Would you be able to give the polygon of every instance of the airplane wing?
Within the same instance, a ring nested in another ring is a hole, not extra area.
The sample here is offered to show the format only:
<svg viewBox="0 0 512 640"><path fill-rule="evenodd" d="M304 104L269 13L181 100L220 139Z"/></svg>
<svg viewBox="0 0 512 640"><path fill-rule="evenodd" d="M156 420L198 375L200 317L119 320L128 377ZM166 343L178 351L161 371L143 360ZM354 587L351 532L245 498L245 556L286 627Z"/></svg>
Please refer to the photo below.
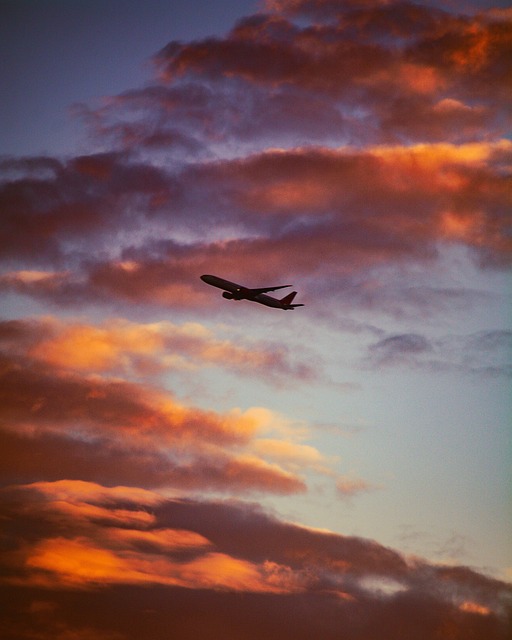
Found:
<svg viewBox="0 0 512 640"><path fill-rule="evenodd" d="M248 289L252 294L257 295L274 291L292 286L293 285L283 285L279 286L263 288Z"/></svg>
<svg viewBox="0 0 512 640"><path fill-rule="evenodd" d="M242 291L249 293L253 296L255 296L280 289L286 288L293 285L283 285L272 287L259 288L251 289L213 275L206 274L201 276L201 279L208 284L225 290L234 294Z"/></svg>

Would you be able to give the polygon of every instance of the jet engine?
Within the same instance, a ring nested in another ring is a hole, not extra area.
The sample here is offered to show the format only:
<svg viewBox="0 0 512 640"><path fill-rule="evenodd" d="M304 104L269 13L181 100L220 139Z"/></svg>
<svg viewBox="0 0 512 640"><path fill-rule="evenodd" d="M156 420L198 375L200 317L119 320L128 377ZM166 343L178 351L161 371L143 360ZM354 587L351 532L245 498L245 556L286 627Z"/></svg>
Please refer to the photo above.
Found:
<svg viewBox="0 0 512 640"><path fill-rule="evenodd" d="M234 299L234 297L233 293L227 292L223 292L222 295L225 299L230 299L230 300Z"/></svg>

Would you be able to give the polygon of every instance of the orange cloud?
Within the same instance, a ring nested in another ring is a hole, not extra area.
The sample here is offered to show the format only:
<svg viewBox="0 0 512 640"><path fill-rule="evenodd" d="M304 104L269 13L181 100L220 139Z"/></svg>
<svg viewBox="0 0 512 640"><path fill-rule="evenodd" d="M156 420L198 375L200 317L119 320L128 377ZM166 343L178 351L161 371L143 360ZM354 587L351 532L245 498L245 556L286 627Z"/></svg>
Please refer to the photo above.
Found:
<svg viewBox="0 0 512 640"><path fill-rule="evenodd" d="M74 371L94 372L103 374L117 372L143 375L160 373L166 370L192 370L202 366L218 366L249 375L263 375L267 378L290 380L316 377L314 367L293 359L286 348L277 344L246 341L242 336L238 341L219 338L214 331L198 323L190 322L180 325L165 321L143 324L121 319L111 319L99 324L89 324L79 321L61 321L52 317L21 321L19 331L24 333L25 351L29 356L53 366Z"/></svg>
<svg viewBox="0 0 512 640"><path fill-rule="evenodd" d="M478 215L469 216L450 212L446 212L442 215L441 224L441 228L444 232L447 238L451 238L457 240L466 240L478 237L484 221L482 215L478 216Z"/></svg>
<svg viewBox="0 0 512 640"><path fill-rule="evenodd" d="M33 546L27 553L25 565L31 574L25 584L82 588L111 584L159 584L185 587L191 589L219 589L243 592L288 593L301 589L299 576L294 578L291 571L274 563L257 564L232 557L224 553L210 552L189 561L174 562L156 555L122 549L113 550L96 546L92 541L82 537L70 539L60 537L45 540Z"/></svg>
<svg viewBox="0 0 512 640"><path fill-rule="evenodd" d="M163 339L158 327L154 325L138 326L134 324L114 321L110 327L99 327L88 325L72 324L56 326L53 332L58 335L41 340L31 351L32 356L56 366L76 369L102 371L123 366L130 357L134 357L154 354L163 348Z"/></svg>
<svg viewBox="0 0 512 640"><path fill-rule="evenodd" d="M155 529L142 531L132 529L118 528L109 530L108 536L113 540L130 547L140 547L151 548L163 552L170 552L199 549L212 546L212 543L203 536L197 533L191 531L172 529Z"/></svg>
<svg viewBox="0 0 512 640"><path fill-rule="evenodd" d="M14 583L56 587L89 588L100 585L123 584L159 584L199 589L224 589L240 591L279 593L295 591L299 588L298 580L290 569L271 562L261 564L233 557L226 553L216 551L212 542L196 531L157 526L156 516L146 512L147 518L140 518L142 504L155 508L165 500L161 495L135 488L123 487L106 488L94 483L61 481L54 483L39 482L20 488L26 496L34 492L45 498L45 503L35 502L39 518L59 528L64 524L65 535L47 537L34 544L27 544L16 553L11 563L22 559L27 575L23 580L15 578ZM171 559L172 554L193 552L193 557L182 556L176 561ZM118 506L127 501L132 504L133 509L123 509Z"/></svg>
<svg viewBox="0 0 512 640"><path fill-rule="evenodd" d="M465 612L478 614L479 615L487 616L491 614L491 610L487 607L478 603L469 601L464 601L459 607L460 610Z"/></svg>
<svg viewBox="0 0 512 640"><path fill-rule="evenodd" d="M225 470L228 479L236 485L242 480L244 484L253 485L267 491L286 494L306 491L306 485L300 477L283 469L278 464L270 464L258 457L246 454L232 458L226 465Z"/></svg>
<svg viewBox="0 0 512 640"><path fill-rule="evenodd" d="M250 437L253 426L238 412L223 415L188 407L179 403L169 394L154 388L117 379L104 379L97 376L83 376L38 365L24 368L22 374L14 357L2 372L6 397L1 413L10 418L11 424L30 431L34 424L53 430L64 428L73 420L76 428L88 430L96 435L107 434L114 438L121 432L128 442L150 445L159 440L163 443L194 440L239 443L246 442Z"/></svg>
<svg viewBox="0 0 512 640"><path fill-rule="evenodd" d="M63 272L22 269L17 271L9 271L0 275L0 286L7 287L13 289L21 293L28 293L37 291L46 295L51 295L67 284L71 274L68 270Z"/></svg>
<svg viewBox="0 0 512 640"><path fill-rule="evenodd" d="M378 487L369 483L362 479L349 476L340 476L336 482L336 487L339 494L344 497L351 497L358 494L374 490Z"/></svg>
<svg viewBox="0 0 512 640"><path fill-rule="evenodd" d="M301 468L309 468L321 473L325 473L329 475L333 473L330 463L332 464L333 460L326 457L317 449L309 445L299 444L290 441L264 438L254 439L252 448L258 455L270 458L279 461L279 463L292 470L296 471Z"/></svg>
<svg viewBox="0 0 512 640"><path fill-rule="evenodd" d="M213 553L193 561L184 567L182 578L188 585L197 588L229 589L239 591L274 593L290 593L300 589L298 576L294 581L289 579L292 572L269 563L258 565L218 553Z"/></svg>
<svg viewBox="0 0 512 640"><path fill-rule="evenodd" d="M63 538L55 538L46 540L38 544L30 551L26 560L26 565L29 569L44 570L45 576L36 576L35 583L63 584L73 586L121 581L140 580L144 577L138 572L130 568L128 564L111 552L100 548L94 547L89 540L83 539L70 540Z"/></svg>
<svg viewBox="0 0 512 640"><path fill-rule="evenodd" d="M109 504L117 501L134 503L148 507L156 505L164 499L160 494L137 487L117 486L107 488L99 484L77 480L61 480L53 482L38 481L26 486L27 489L35 490L52 502L69 503L85 503L93 505Z"/></svg>
<svg viewBox="0 0 512 640"><path fill-rule="evenodd" d="M417 93L430 95L439 92L447 84L439 71L432 67L404 63L399 70L400 81L403 83L404 87L408 87Z"/></svg>
<svg viewBox="0 0 512 640"><path fill-rule="evenodd" d="M240 357L239 348L226 341L219 341L199 324L178 326L167 323L147 325L116 321L101 327L46 319L42 321L12 321L0 325L0 337L5 349L2 379L3 398L0 413L6 425L0 434L6 458L3 472L8 476L16 472L11 455L23 462L23 478L27 481L38 479L78 479L124 483L137 481L148 487L171 486L194 491L202 487L239 492L260 491L284 494L306 491L300 467L271 463L251 447L253 439L264 432L283 438L295 427L268 410L254 408L243 411L236 408L222 414L181 404L170 393L147 384L89 373L89 369L110 367L143 351L157 359L173 348L207 361L221 359L228 353L233 361ZM78 511L101 517L99 508L80 505ZM115 517L147 518L146 514L121 513ZM269 351L268 366L283 362ZM77 511L76 504L66 508ZM91 455L96 446L101 451Z"/></svg>
<svg viewBox="0 0 512 640"><path fill-rule="evenodd" d="M69 626L58 624L61 614L78 625L77 638L82 628L86 638L96 637L77 614L95 612L94 623L105 630L120 629L127 638L142 614L141 633L147 632L147 620L158 621L167 634L180 614L188 627L199 609L202 623L219 622L218 609L230 611L230 620L240 614L240 624L223 626L237 634L257 618L259 626L251 638L260 637L260 621L274 615L267 632L289 626L306 606L308 614L299 622L309 635L335 639L342 629L347 638L376 637L384 628L390 637L397 630L396 619L412 638L427 630L429 637L450 630L458 635L493 640L503 637L507 622L506 609L511 594L510 585L465 567L434 566L417 558L407 561L402 555L369 539L350 537L285 522L264 512L259 506L233 501L171 500L143 491L140 504L129 486L110 488L91 484L63 482L4 488L0 493L3 520L8 523L5 534L10 553L1 555L2 589L11 589L6 629L24 636L41 624L46 630L42 638L58 637ZM73 492L80 500L112 512L112 517L98 517L92 512L84 518L62 508L61 497L73 503ZM123 509L142 511L145 505L154 516L151 523L117 519ZM125 615L111 615L114 602L121 602ZM311 611L323 615L321 624L311 620ZM102 601L109 615L105 619L99 614ZM127 608L135 612L123 627ZM19 623L21 612L26 626L21 634ZM296 628L283 637L296 637ZM421 631L415 619L419 616L422 621Z"/></svg>
<svg viewBox="0 0 512 640"><path fill-rule="evenodd" d="M490 31L484 25L474 22L467 25L460 34L460 46L452 51L450 56L451 60L461 72L474 72L486 66L488 62L490 50L493 43L493 39Z"/></svg>
<svg viewBox="0 0 512 640"><path fill-rule="evenodd" d="M377 88L381 86L394 87L406 95L411 94L415 94L422 97L438 95L447 84L444 74L433 66L430 66L403 61L395 65L391 65L359 80L359 84L364 86Z"/></svg>
<svg viewBox="0 0 512 640"><path fill-rule="evenodd" d="M441 143L422 143L405 146L398 145L390 146L381 145L367 149L370 153L385 160L393 167L400 169L417 163L419 169L423 167L430 170L439 168L446 165L477 166L483 166L495 157L499 157L499 153L512 153L512 141L505 139L488 142L476 142L463 144Z"/></svg>
<svg viewBox="0 0 512 640"><path fill-rule="evenodd" d="M102 520L106 523L109 522L116 525L147 527L154 522L154 516L146 511L142 510L116 509L109 509L91 504L71 502L55 502L53 505L55 511L77 519L83 519L88 521L95 520Z"/></svg>

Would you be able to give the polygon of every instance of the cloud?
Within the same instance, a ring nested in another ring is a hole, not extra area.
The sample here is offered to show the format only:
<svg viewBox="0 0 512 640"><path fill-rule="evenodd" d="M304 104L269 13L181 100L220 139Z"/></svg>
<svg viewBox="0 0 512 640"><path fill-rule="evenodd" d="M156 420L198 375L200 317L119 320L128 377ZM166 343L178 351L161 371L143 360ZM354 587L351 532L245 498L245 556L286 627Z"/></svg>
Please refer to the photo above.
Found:
<svg viewBox="0 0 512 640"><path fill-rule="evenodd" d="M171 323L138 324L117 320L101 326L59 321L49 318L0 322L2 394L0 416L0 439L2 443L2 474L5 482L67 479L138 484L143 487L171 487L192 491L201 490L287 494L305 491L302 465L322 474L333 463L312 446L289 442L290 438L304 439L304 428L271 411L254 407L244 411L235 408L223 414L180 403L171 393L147 382L147 371L165 367L166 359L176 354L198 363L232 365L238 370L244 347L215 339L214 335L200 325L191 324L180 327ZM246 371L252 361L258 374L275 366L278 376L287 374L286 359L272 354L266 346L260 353L247 351Z"/></svg>
<svg viewBox="0 0 512 640"><path fill-rule="evenodd" d="M96 230L70 230L56 219L51 225L56 269L36 266L45 255L46 238L41 239L43 249L34 260L28 256L22 269L8 269L0 279L0 286L6 291L26 294L62 305L80 305L90 303L133 305L143 303L167 308L204 310L219 302L197 279L202 273L215 272L254 286L273 281L277 273L311 287L312 297L321 294L316 283L320 279L331 293L328 301L339 303L344 287L360 287L385 273L392 275L405 265L434 263L440 254L458 245L467 248L479 266L505 268L510 264L511 246L508 232L510 197L506 184L506 167L511 151L511 144L505 140L458 145L443 143L408 146L376 146L361 150L353 148L303 148L259 153L243 158L187 166L172 180L180 184L180 198L155 206L149 216L130 191L123 195L123 207L116 222L109 214L109 225L114 223L111 246L88 259L75 250L77 241L84 247L94 240ZM130 235L129 226L144 228L136 244L122 240ZM188 234L188 240L153 237L167 228L167 233ZM128 229L121 230L125 216L129 216ZM215 214L211 213L211 202L217 202ZM228 236L219 241L217 234Z"/></svg>
<svg viewBox="0 0 512 640"><path fill-rule="evenodd" d="M269 3L273 14L259 14L243 20L224 38L187 43L171 42L156 57L163 79L174 84L186 77L218 83L236 80L246 82L248 92L255 86L300 89L307 101L311 94L324 94L352 115L351 124L370 123L374 135L414 138L421 136L462 140L476 135L483 124L504 132L498 111L505 103L506 70L510 44L506 15L499 18L483 13L470 17L410 3L356 3L295 2L291 3ZM446 97L471 106L483 107L481 111L452 113L449 120L435 108ZM485 79L490 77L498 90L491 98L485 90ZM311 20L312 24L299 24L288 19L299 13ZM326 108L324 118L332 115Z"/></svg>
<svg viewBox="0 0 512 640"><path fill-rule="evenodd" d="M370 345L364 363L370 366L405 366L437 371L457 371L469 374L500 376L510 376L512 372L511 356L512 352L511 332L507 330L492 330L466 335L451 335L430 339L423 335L414 333L390 335Z"/></svg>
<svg viewBox="0 0 512 640"><path fill-rule="evenodd" d="M56 538L45 541L33 549L26 561L27 568L55 575L51 577L41 578L42 584L75 587L106 584L160 584L190 588L231 589L229 590L256 592L281 592L278 580L273 586L264 580L264 567L260 569L252 564L218 553L211 553L203 555L200 560L194 559L177 563L160 558L144 557L137 553L125 553L122 558L110 551L100 548L95 548L87 538L70 540Z"/></svg>
<svg viewBox="0 0 512 640"><path fill-rule="evenodd" d="M344 498L348 498L380 488L376 485L374 485L360 478L358 478L351 476L345 475L343 476L339 476L336 482L336 488L339 494Z"/></svg>
<svg viewBox="0 0 512 640"><path fill-rule="evenodd" d="M125 437L144 444L145 438L161 437L164 441L185 440L200 435L207 440L218 440L222 442L244 442L255 426L235 417L223 419L210 412L194 412L174 401L170 395L151 388L124 381L64 373L31 362L5 357L3 361L4 402L2 412L5 418L21 427L36 422L57 429L72 420L78 433L81 428L94 430L101 429L103 433L121 431Z"/></svg>
<svg viewBox="0 0 512 640"><path fill-rule="evenodd" d="M168 371L189 371L208 366L225 368L239 374L256 377L279 384L291 384L304 381L311 382L319 378L320 373L312 362L313 357L298 359L290 353L291 349L279 343L250 341L243 336L233 339L217 337L214 331L197 322L188 322L180 325L167 321L142 324L118 318L110 319L100 324L93 324L80 320L62 321L55 317L0 322L0 341L8 350L11 342L14 353L19 353L59 369L87 373L123 375L127 377L155 375Z"/></svg>
<svg viewBox="0 0 512 640"><path fill-rule="evenodd" d="M128 162L126 155L114 153L101 153L92 155L76 157L64 162L49 159L5 160L2 164L6 176L0 188L0 206L3 211L1 232L3 257L18 259L32 255L40 265L47 261L57 261L62 258L62 244L64 240L75 243L75 251L83 250L81 239L84 235L97 241L102 233L117 226L121 219L125 231L129 229L129 216L125 217L127 199L136 208L166 187L161 172L157 168ZM14 170L20 174L16 179L8 179Z"/></svg>
<svg viewBox="0 0 512 640"><path fill-rule="evenodd" d="M321 279L336 306L343 302L346 291L373 283L383 269L396 276L405 264L433 264L454 246L464 246L479 267L509 268L511 256L508 175L511 152L507 73L510 57L509 13L486 10L472 16L404 2L267 2L268 11L245 18L223 37L190 42L171 42L154 57L157 75L149 85L106 98L99 107L76 107L96 137L90 153L62 159L43 157L1 159L0 168L2 290L64 305L149 305L208 314L218 301L195 281L200 274L213 272L262 284L279 277L295 279L315 302L315 283ZM386 293L372 302L386 309ZM366 304L358 296L351 303Z"/></svg>
<svg viewBox="0 0 512 640"><path fill-rule="evenodd" d="M370 349L375 358L382 364L390 364L402 361L413 355L420 354L432 351L432 346L424 336L417 334L403 334L401 335L396 335L385 338L372 345Z"/></svg>
<svg viewBox="0 0 512 640"><path fill-rule="evenodd" d="M13 553L3 556L3 584L9 584L14 596L10 601L7 624L18 625L16 613L31 597L35 603L23 622L34 630L45 624L45 612L51 611L53 619L82 628L95 622L106 632L119 632L122 637L136 637L137 630L124 625L125 617L105 613L85 622L80 612L90 611L97 594L105 601L130 600L137 611L148 606L139 586L152 596L152 620L159 623L155 638L164 637L177 623L173 607L190 612L201 602L199 625L215 624L214 609L226 608L233 613L223 623L226 637L238 637L242 628L249 638L260 637L261 630L277 632L284 617L286 624L282 637L305 638L316 631L326 638L338 637L341 630L348 639L373 636L378 630L382 637L394 637L397 621L416 637L431 637L447 625L461 637L470 633L476 638L502 639L506 626L506 603L511 587L465 567L434 566L419 560L409 561L396 552L370 540L317 531L278 520L252 505L236 502L213 502L173 499L127 487L106 488L96 484L61 482L12 487L1 491L3 516ZM291 611L301 612L305 609L321 614L306 616L299 626L304 627L297 636ZM250 627L255 615L265 621L264 626ZM233 594L238 594L238 606L233 607ZM204 637L213 638L211 629Z"/></svg>
<svg viewBox="0 0 512 640"><path fill-rule="evenodd" d="M283 440L264 438L258 438L253 443L253 450L260 456L279 461L279 464L292 471L296 472L300 469L304 469L309 468L321 473L332 475L333 471L329 463L333 461L333 458L330 459L315 448L311 446Z"/></svg>
<svg viewBox="0 0 512 640"><path fill-rule="evenodd" d="M66 535L50 535L21 553L25 555L24 564L33 575L33 584L73 587L77 588L120 583L133 584L148 583L195 588L209 588L241 591L278 593L297 589L290 571L281 570L276 563L257 563L217 551L207 538L191 530L160 527L153 516L145 511L150 504L153 509L163 499L147 492L140 497L146 498L144 510L137 511L136 497L139 490L131 492L129 488L117 487L109 491L97 485L80 482L61 481L56 483L37 483L14 490L20 495L33 492L44 496L48 504L37 510L49 527L55 526L56 533L64 527ZM114 505L121 500L120 507Z"/></svg>
<svg viewBox="0 0 512 640"><path fill-rule="evenodd" d="M224 493L267 493L279 495L287 495L306 491L306 485L299 473L288 472L281 465L267 463L259 456L234 452L227 447L214 447L205 451L204 443L199 440L196 447L171 446L157 442L142 446L110 437L96 437L84 442L84 436L55 434L40 428L37 434L29 435L0 431L0 441L2 445L2 481L7 484L11 482L29 482L44 478L48 480L58 480L64 478L111 483L136 483L142 487L170 487L187 492L205 490Z"/></svg>
<svg viewBox="0 0 512 640"><path fill-rule="evenodd" d="M130 127L140 132L150 119L140 117L141 110L152 105L162 122L180 122L187 132L193 132L214 147L268 143L285 147L296 139L318 144L328 140L334 145L347 142L357 144L420 139L462 141L477 139L483 130L491 128L500 136L506 133L502 110L507 98L481 91L485 72L494 72L497 86L506 87L503 71L508 52L507 30L501 22L482 14L471 18L407 3L370 4L354 9L354 5L332 3L334 21L324 24L323 20L300 27L279 13L283 6L272 6L278 11L271 15L259 14L243 20L224 38L188 43L171 42L155 58L166 83L122 95L112 105L137 122ZM98 117L105 122L102 131L117 130L112 111L104 108ZM462 79L457 62L469 59L477 55L479 66L472 64L471 73ZM150 121L147 137L154 139L154 117ZM477 102L472 82L477 79L480 87ZM328 5L317 3L320 12ZM451 42L451 51L443 53ZM481 56L487 50L487 61Z"/></svg>

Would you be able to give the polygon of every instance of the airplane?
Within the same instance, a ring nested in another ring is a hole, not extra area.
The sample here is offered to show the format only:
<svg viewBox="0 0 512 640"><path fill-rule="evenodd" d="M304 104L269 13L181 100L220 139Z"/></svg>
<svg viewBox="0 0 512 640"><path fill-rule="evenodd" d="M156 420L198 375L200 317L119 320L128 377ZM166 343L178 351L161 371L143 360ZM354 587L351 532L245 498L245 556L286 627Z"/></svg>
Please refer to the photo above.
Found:
<svg viewBox="0 0 512 640"><path fill-rule="evenodd" d="M292 286L293 285L284 285L272 287L260 288L248 288L221 278L213 275L201 275L201 280L210 285L224 290L222 296L227 299L234 300L247 300L256 302L267 306L284 310L292 310L297 307L304 306L303 304L291 304L297 292L291 292L281 299L278 299L265 294L269 292L274 291Z"/></svg>

